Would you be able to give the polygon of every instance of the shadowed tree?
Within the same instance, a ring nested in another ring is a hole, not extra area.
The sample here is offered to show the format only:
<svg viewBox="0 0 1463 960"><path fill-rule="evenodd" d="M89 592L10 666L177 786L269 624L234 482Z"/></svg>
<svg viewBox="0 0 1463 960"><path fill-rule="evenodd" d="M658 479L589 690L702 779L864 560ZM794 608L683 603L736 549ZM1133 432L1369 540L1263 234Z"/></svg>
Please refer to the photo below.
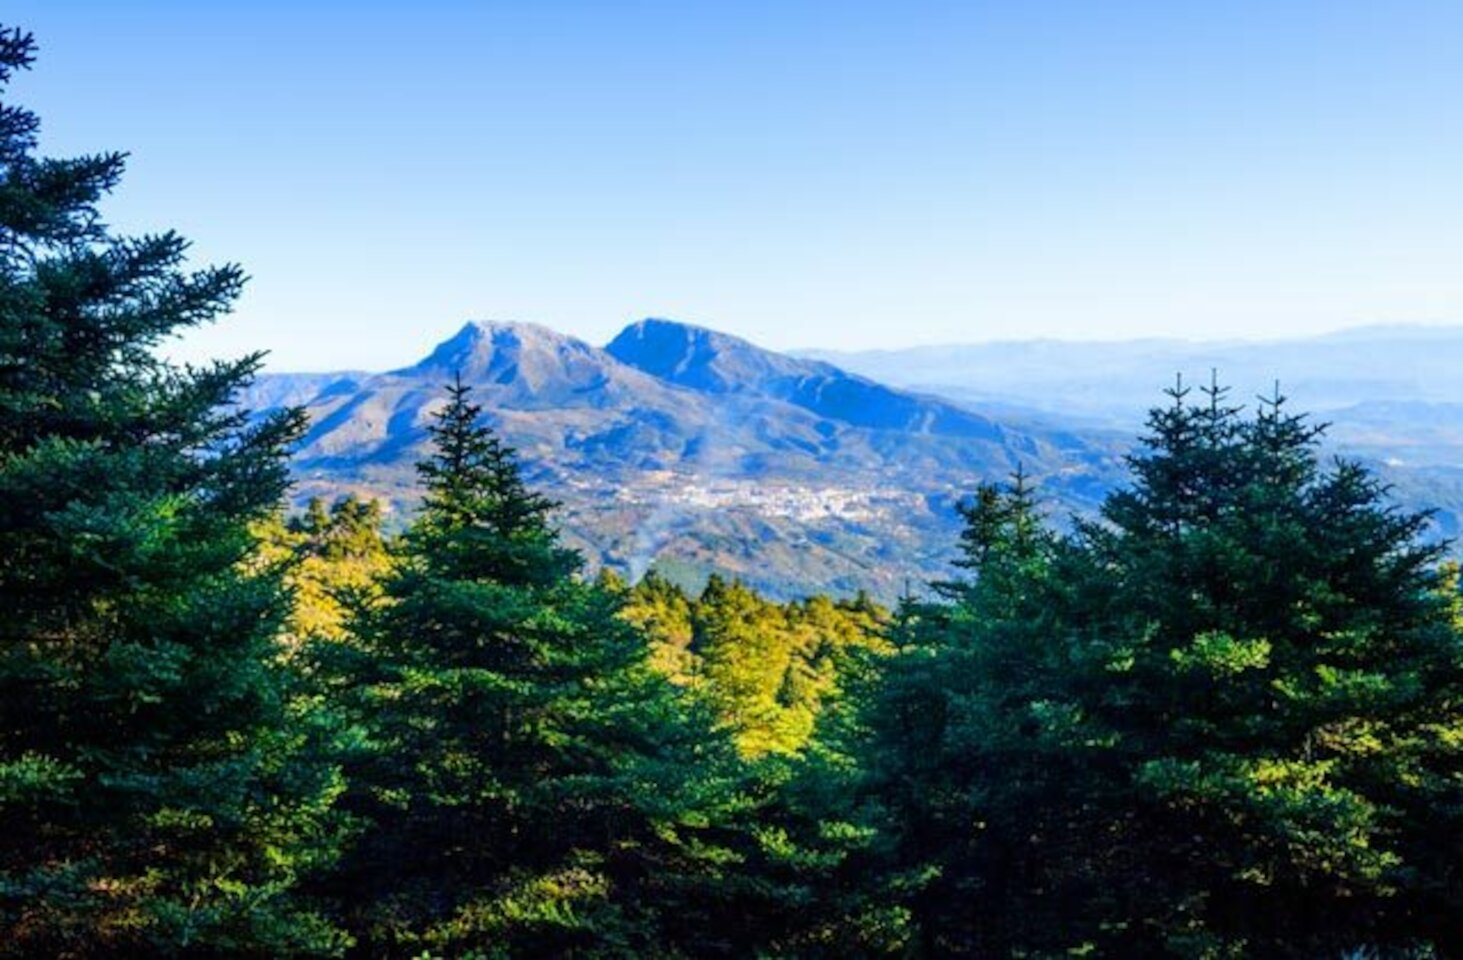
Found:
<svg viewBox="0 0 1463 960"><path fill-rule="evenodd" d="M379 602L359 610L349 630L362 655L348 690L349 708L367 728L372 747L361 761L349 805L372 823L335 887L370 950L487 951L492 954L624 956L723 953L758 934L709 919L735 902L745 882L732 866L757 844L745 821L755 800L742 793L743 771L730 740L712 732L711 716L650 667L646 641L621 616L621 594L579 578L580 556L561 546L549 520L553 503L524 485L513 452L484 424L466 386L456 383L430 429L434 451L419 467L427 489L422 511L405 535Z"/></svg>
<svg viewBox="0 0 1463 960"><path fill-rule="evenodd" d="M0 952L29 956L335 952L342 938L290 898L295 879L328 859L333 840L328 804L340 785L334 768L310 758L311 730L293 711L275 637L289 602L276 567L257 562L253 526L273 510L286 487L285 448L299 433L302 417L292 410L251 422L231 402L259 366L259 356L197 368L170 366L155 350L167 338L227 312L244 280L235 265L184 272L185 241L172 233L124 239L109 234L96 207L123 174L121 154L62 159L35 157L37 119L8 100L0 110L0 611ZM0 86L31 62L33 45L27 34L0 30Z"/></svg>
<svg viewBox="0 0 1463 960"><path fill-rule="evenodd" d="M1437 550L1417 540L1427 518L1390 507L1384 487L1353 463L1322 464L1315 451L1320 429L1289 413L1277 392L1247 418L1213 385L1196 404L1181 383L1151 416L1143 448L1131 457L1132 485L1108 497L1101 518L1062 538L1035 527L1023 492L983 490L966 512L965 579L920 613L864 714L867 807L888 842L881 886L912 911L912 944L928 954L999 955L1095 950L1110 955L1323 956L1357 950L1458 952L1460 805L1463 800L1463 660L1451 597L1436 573Z"/></svg>

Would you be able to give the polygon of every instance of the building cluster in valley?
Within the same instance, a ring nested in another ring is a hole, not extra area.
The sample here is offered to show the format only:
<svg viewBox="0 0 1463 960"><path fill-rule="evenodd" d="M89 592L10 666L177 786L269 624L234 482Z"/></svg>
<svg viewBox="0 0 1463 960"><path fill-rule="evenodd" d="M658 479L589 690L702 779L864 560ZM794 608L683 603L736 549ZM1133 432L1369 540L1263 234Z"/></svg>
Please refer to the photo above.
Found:
<svg viewBox="0 0 1463 960"><path fill-rule="evenodd" d="M784 481L775 483L746 478L708 478L667 471L644 474L636 485L617 488L613 499L624 504L653 503L711 510L735 507L753 510L765 516L807 521L829 518L857 521L875 520L912 505L913 498L908 492L895 489L801 485Z"/></svg>

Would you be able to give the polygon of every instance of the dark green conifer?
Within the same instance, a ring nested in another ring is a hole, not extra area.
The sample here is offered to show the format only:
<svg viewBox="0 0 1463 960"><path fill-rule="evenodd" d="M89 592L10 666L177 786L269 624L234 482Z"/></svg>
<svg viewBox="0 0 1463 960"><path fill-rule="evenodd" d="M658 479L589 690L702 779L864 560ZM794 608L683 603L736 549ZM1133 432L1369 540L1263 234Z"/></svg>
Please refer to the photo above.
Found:
<svg viewBox="0 0 1463 960"><path fill-rule="evenodd" d="M863 798L858 818L878 833L865 868L883 897L906 912L884 935L921 955L1005 955L1009 944L1038 943L1050 949L1061 941L1023 941L1019 928L1061 936L1061 921L1034 899L1020 912L1001 912L1004 891L1027 882L1018 865L993 838L1027 829L1031 843L1047 834L1030 797L1044 794L1064 777L1059 767L1027 741L1032 720L1026 703L1041 696L1055 610L1052 576L1060 543L1041 523L1034 493L1020 471L1009 485L983 484L958 508L965 521L957 563L965 578L938 585L934 598L907 598L898 610L892 636L895 652L881 664L875 683L862 687L851 749L862 765L850 789Z"/></svg>
<svg viewBox="0 0 1463 960"><path fill-rule="evenodd" d="M1437 551L1417 540L1427 518L1395 510L1378 482L1353 463L1324 467L1315 452L1320 429L1289 413L1277 392L1246 418L1213 383L1194 404L1181 383L1151 417L1143 448L1131 458L1133 485L1110 496L1100 519L1062 538L1032 529L1022 495L983 489L966 513L965 579L909 620L908 635L863 714L866 809L886 840L881 887L910 910L910 943L929 953L985 956L1093 951L1112 955L1321 956L1356 951L1459 950L1453 917L1461 887L1445 852L1457 850L1463 715L1463 647L1435 566Z"/></svg>
<svg viewBox="0 0 1463 960"><path fill-rule="evenodd" d="M550 523L551 502L524 486L512 450L501 443L459 382L432 427L433 454L421 467L427 490L422 512L406 534L380 603L360 611L351 630L364 655L354 708L374 742L349 803L372 824L337 886L370 949L390 953L411 950L532 956L671 954L730 934L704 919L717 905L703 890L727 869L717 837L724 819L746 805L737 792L739 769L730 741L712 734L710 718L649 667L646 642L619 614L623 596L578 578L579 556L561 545Z"/></svg>
<svg viewBox="0 0 1463 960"><path fill-rule="evenodd" d="M34 156L38 123L34 115L8 101L0 110L0 688L0 952L24 956L272 954L331 952L343 945L337 933L291 899L293 883L329 857L335 770L306 754L312 732L295 717L276 638L288 602L277 568L258 562L253 525L273 511L286 486L285 448L299 433L302 417L293 410L250 423L231 403L259 366L259 355L199 368L174 367L157 355L164 339L226 313L245 279L236 265L184 272L185 242L173 233L122 239L108 233L96 206L123 174L120 153L61 160ZM0 87L30 64L34 47L29 35L0 30Z"/></svg>
<svg viewBox="0 0 1463 960"><path fill-rule="evenodd" d="M1135 488L1110 498L1104 524L1085 528L1071 650L1088 676L1070 695L1087 737L1104 745L1111 801L1128 809L1126 850L1143 868L1107 872L1108 891L1129 921L1119 940L1178 949L1304 955L1372 948L1406 948L1416 940L1458 949L1437 910L1459 890L1451 868L1440 868L1432 844L1457 836L1460 758L1455 736L1463 727L1463 651L1436 575L1437 549L1418 540L1428 518L1392 508L1382 485L1355 463L1322 466L1315 449L1322 429L1289 412L1278 391L1246 419L1212 386L1205 404L1177 408L1157 424L1147 452L1134 458Z"/></svg>

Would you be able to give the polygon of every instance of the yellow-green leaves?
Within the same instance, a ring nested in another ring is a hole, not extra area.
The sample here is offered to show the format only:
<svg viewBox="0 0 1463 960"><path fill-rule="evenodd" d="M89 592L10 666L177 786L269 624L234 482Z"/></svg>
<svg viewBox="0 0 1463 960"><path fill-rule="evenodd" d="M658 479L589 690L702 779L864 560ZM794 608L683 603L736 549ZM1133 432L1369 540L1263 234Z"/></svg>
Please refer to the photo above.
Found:
<svg viewBox="0 0 1463 960"><path fill-rule="evenodd" d="M1265 638L1241 639L1220 631L1206 631L1195 636L1189 645L1173 649L1170 655L1175 664L1182 670L1200 672L1222 679L1248 671L1261 670L1270 665L1271 643Z"/></svg>

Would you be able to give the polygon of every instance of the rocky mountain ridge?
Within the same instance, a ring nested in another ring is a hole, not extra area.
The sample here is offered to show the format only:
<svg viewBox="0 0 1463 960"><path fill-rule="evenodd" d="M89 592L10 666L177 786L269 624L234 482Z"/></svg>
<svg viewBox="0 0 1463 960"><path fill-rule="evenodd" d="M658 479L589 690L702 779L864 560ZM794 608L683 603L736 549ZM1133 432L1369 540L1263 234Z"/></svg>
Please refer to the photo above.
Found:
<svg viewBox="0 0 1463 960"><path fill-rule="evenodd" d="M376 375L319 376L305 406L312 423L294 458L299 497L350 492L385 498L404 517L418 494L413 463L426 450L426 428L451 378L461 376L495 428L518 450L532 479L561 501L565 533L592 561L636 575L651 564L692 585L714 571L742 577L776 594L867 589L888 600L913 581L945 577L955 541L955 501L979 480L1007 476L1017 465L1045 480L1054 512L1090 508L1118 474L1117 439L1011 421L929 395L894 389L828 363L778 354L724 333L654 318L630 326L603 349L532 323L470 322L414 364ZM244 402L286 396L291 393L267 375Z"/></svg>

